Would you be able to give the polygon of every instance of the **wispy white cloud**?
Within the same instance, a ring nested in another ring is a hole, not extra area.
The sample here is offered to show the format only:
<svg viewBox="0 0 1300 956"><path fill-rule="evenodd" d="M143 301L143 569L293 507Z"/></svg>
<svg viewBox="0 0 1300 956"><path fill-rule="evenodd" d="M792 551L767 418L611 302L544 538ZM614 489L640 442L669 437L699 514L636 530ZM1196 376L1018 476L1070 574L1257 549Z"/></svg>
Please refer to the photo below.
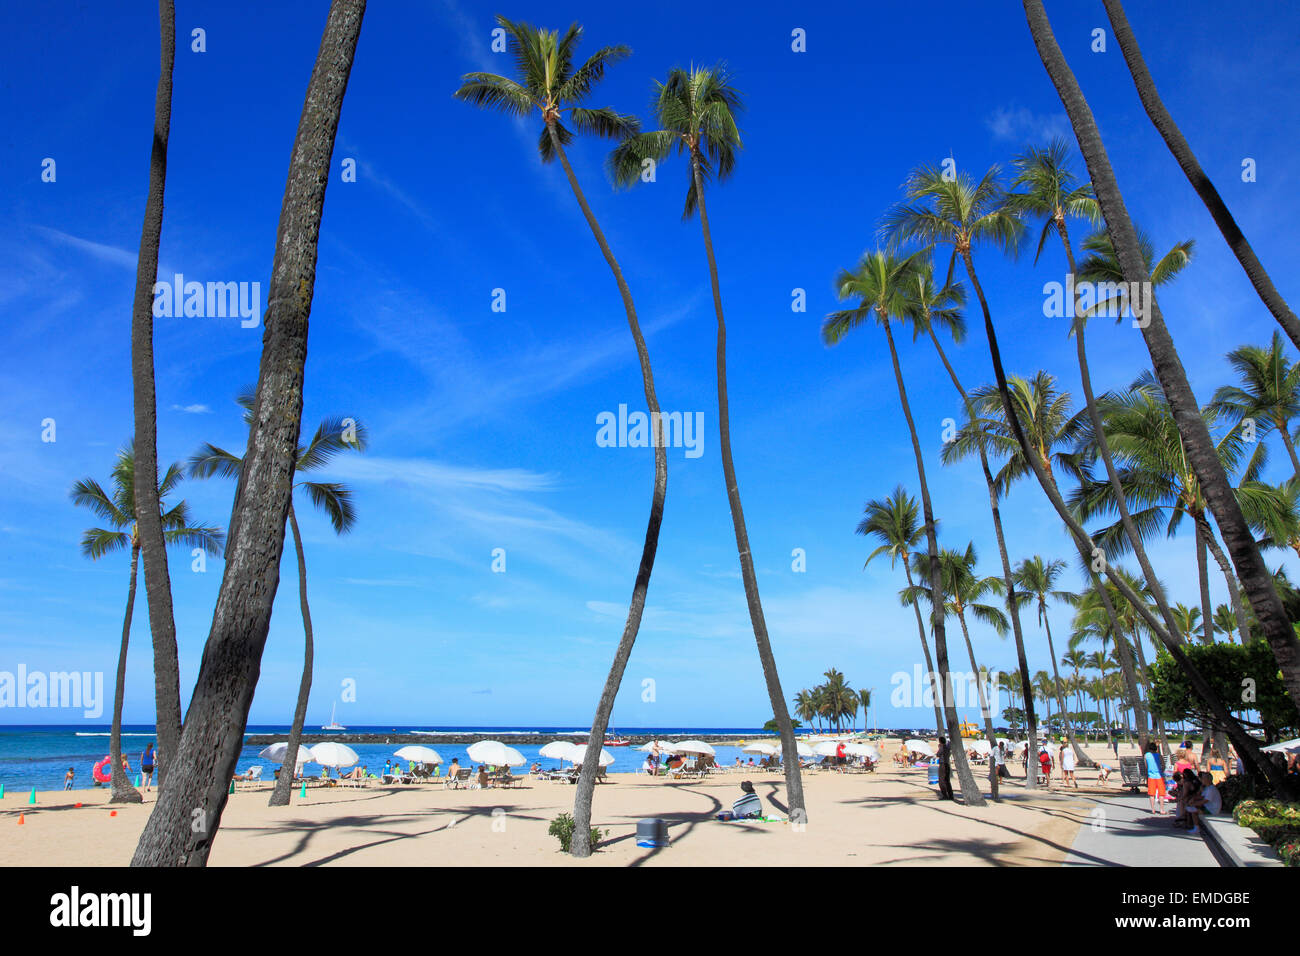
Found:
<svg viewBox="0 0 1300 956"><path fill-rule="evenodd" d="M81 238L52 228L41 226L32 226L34 230L44 236L66 246L70 246L99 260L135 272L138 262L138 253L108 244Z"/></svg>
<svg viewBox="0 0 1300 956"><path fill-rule="evenodd" d="M192 404L183 406L178 404L173 404L170 408L189 414L210 414L212 410L207 404Z"/></svg>
<svg viewBox="0 0 1300 956"><path fill-rule="evenodd" d="M488 469L451 465L426 459L410 458L349 457L332 464L333 473L346 480L365 481L397 481L431 489L472 488L511 492L520 492L546 490L554 486L555 479L553 475L514 468Z"/></svg>
<svg viewBox="0 0 1300 956"><path fill-rule="evenodd" d="M1014 108L1000 107L985 119L985 124L996 140L1021 142L1030 141L1040 142L1059 137L1071 140L1073 133L1065 113L1037 113L1026 108Z"/></svg>

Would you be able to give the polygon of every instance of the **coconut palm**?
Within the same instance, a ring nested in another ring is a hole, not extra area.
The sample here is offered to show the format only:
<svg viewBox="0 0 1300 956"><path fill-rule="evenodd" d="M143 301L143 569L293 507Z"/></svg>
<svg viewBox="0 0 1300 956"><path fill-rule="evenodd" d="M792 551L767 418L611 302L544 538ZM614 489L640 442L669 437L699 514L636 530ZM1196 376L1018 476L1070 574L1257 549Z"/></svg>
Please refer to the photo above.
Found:
<svg viewBox="0 0 1300 956"><path fill-rule="evenodd" d="M989 595L1003 596L1005 592L1002 578L993 576L981 577L976 574L977 556L972 542L963 553L944 548L939 555L944 613L954 615L958 620L967 650L987 737L991 747L996 748L997 742L992 720L992 714L985 694L980 665L976 661L968 629L967 612L1003 637L1008 629L1007 617L997 607L982 600ZM923 586L903 594L904 603L913 603L922 598L933 605L933 592ZM929 580L928 555L917 554L914 558L918 578ZM998 781L995 761L990 761L989 770L991 791L994 799L998 798Z"/></svg>
<svg viewBox="0 0 1300 956"><path fill-rule="evenodd" d="M935 523L922 453L891 328L892 322L913 319L919 311L913 292L913 273L922 257L920 253L905 257L878 250L864 254L855 270L842 270L835 283L840 300L858 299L856 307L832 313L823 322L822 336L827 345L836 345L852 330L870 320L883 329L889 347L900 403L911 439L920 487L929 566L931 593L942 594ZM932 609L931 630L934 636L939 680L943 696L943 711L950 741L961 740L958 716L952 702L946 635L941 606ZM953 758L966 805L983 805L983 800L961 747L952 747Z"/></svg>
<svg viewBox="0 0 1300 956"><path fill-rule="evenodd" d="M1021 589L1022 598L1026 604L1033 602L1039 625L1044 628L1051 660L1054 684L1058 689L1062 685L1050 626L1049 605L1052 601L1072 607L1078 606L1079 596L1071 591L1059 588L1057 584L1066 569L1066 563L1061 560L1046 560L1041 556L1036 555L1021 561L1015 569L1015 578ZM1079 745L1063 696L1058 691L1057 702L1067 736L1079 762L1085 766L1091 766L1092 762Z"/></svg>
<svg viewBox="0 0 1300 956"><path fill-rule="evenodd" d="M672 69L663 83L656 81L653 109L659 130L628 135L612 152L608 164L615 182L626 187L638 181L645 161L661 162L674 150L688 159L689 175L683 217L688 218L698 211L717 324L715 356L719 414L718 423L722 466L748 609L774 717L781 734L789 811L798 819L807 819L797 747L768 634L732 455L726 361L726 330L718 273L706 203L706 184L713 179L719 183L731 176L742 142L735 115L743 109L741 94L734 87L724 65L708 68Z"/></svg>
<svg viewBox="0 0 1300 956"><path fill-rule="evenodd" d="M888 498L870 500L864 508L864 516L855 533L873 537L882 542L867 558L864 568L878 555L888 554L891 570L897 561L901 561L909 589L914 586L911 571L911 557L915 549L921 545L923 532L918 523L918 504L899 484ZM945 726L940 707L941 696L920 610L920 604L913 603L919 638L933 695L936 732L942 736Z"/></svg>
<svg viewBox="0 0 1300 956"><path fill-rule="evenodd" d="M1239 578L1292 696L1300 699L1300 646L1273 582L1217 456L1161 311L1153 296L1150 311L1139 324L1155 370L1187 445L1189 460L1202 485ZM1148 282L1134 230L1090 108L1054 36L1042 0L1022 0L1028 24L1037 51L1062 102L1077 139L1127 282ZM1273 785L1290 793L1290 786L1260 752L1256 742L1240 726L1173 639L1154 619L1150 622L1178 665L1186 672L1192 688L1227 730L1242 757L1266 775ZM1082 549L1086 536L1075 521L1070 527ZM1002 362L993 347L996 374ZM1058 513L1067 518L1068 509L1057 506Z"/></svg>
<svg viewBox="0 0 1300 956"><path fill-rule="evenodd" d="M1082 695L1086 690L1083 672L1087 667L1087 656L1080 650L1074 647L1068 647L1066 652L1061 656L1059 663L1071 669L1070 680L1076 695L1076 706L1080 711L1084 710ZM1078 596L1070 592L1071 596L1076 604Z"/></svg>
<svg viewBox="0 0 1300 956"><path fill-rule="evenodd" d="M1295 475L1300 479L1300 463L1290 431L1290 422L1300 415L1300 364L1292 363L1285 354L1281 334L1275 330L1267 348L1249 344L1241 346L1228 353L1227 360L1237 373L1240 385L1224 385L1215 391L1210 408L1232 423L1252 419L1258 435L1262 436L1275 429L1289 455Z"/></svg>
<svg viewBox="0 0 1300 956"><path fill-rule="evenodd" d="M1207 575L1207 553L1213 555L1225 579L1242 630L1246 628L1246 615L1233 569L1208 519L1208 506L1199 481L1188 460L1187 449L1164 393L1148 372L1121 393L1102 396L1098 403L1105 435L1118 465L1119 485L1126 500L1139 509L1131 515L1139 540L1146 540L1162 528L1172 538L1186 517L1193 521L1206 642L1210 641L1209 622L1212 616ZM1252 452L1239 424L1223 433L1214 446L1218 458L1226 473L1241 472L1243 489L1238 493L1246 511L1259 514L1271 496L1258 484L1258 475L1267 462L1267 446L1256 442ZM1085 478L1069 498L1082 521L1113 511L1117 500L1112 483ZM1111 558L1128 551L1131 540L1117 522L1092 535ZM1095 433L1089 429L1079 443L1088 450L1095 445ZM1209 409L1202 413L1208 424L1214 424L1215 413Z"/></svg>
<svg viewBox="0 0 1300 956"><path fill-rule="evenodd" d="M950 280L940 287L934 279L932 262L927 258L922 260L913 280L918 308L913 324L914 340L923 331L927 334L960 397L969 422L976 422L978 417L971 398L959 379L936 333L936 327L946 330L956 344L965 339L965 322L959 307L965 302L965 291L959 282ZM1008 610L1017 653L1018 670L1024 696L1029 745L1036 753L1037 747L1037 726L1033 699L1029 686L1030 678L1013 577L1001 519L998 490L989 465L986 444L981 433L972 437L979 439L975 444L986 486L1006 592ZM1037 781L1033 774L1026 777L1026 789L1036 789Z"/></svg>
<svg viewBox="0 0 1300 956"><path fill-rule="evenodd" d="M140 525L138 521L134 443L130 442L120 450L111 473L110 492L90 477L75 482L70 495L75 505L89 509L108 524L107 528L92 528L84 532L81 544L82 554L94 561L129 548L131 557L128 593L118 661L110 739L111 803L139 803L143 799L122 771L121 730L126 664L141 550ZM219 555L224 536L219 528L193 525L186 501L181 501L163 510L158 519L166 543L201 549L212 555ZM175 489L184 476L180 466L174 463L164 474L155 499L161 501Z"/></svg>
<svg viewBox="0 0 1300 956"><path fill-rule="evenodd" d="M314 637L308 601L304 550L292 499L287 513L297 558L300 607L305 633L304 664L285 756L268 806L288 806L297 765L297 756L311 687L314 657ZM340 451L364 451L368 438L366 428L361 422L351 418L336 417L321 421L311 440L299 446L295 459L294 475L317 471L330 463ZM312 506L326 515L336 535L346 534L355 525L356 516L351 489L342 483L305 480L295 480L294 489L304 493ZM188 462L190 477L201 478L220 477L238 481L243 462L242 457L206 442ZM237 396L237 402L244 410L244 425L252 426L254 390L248 387Z"/></svg>
<svg viewBox="0 0 1300 956"><path fill-rule="evenodd" d="M795 716L801 721L813 726L818 716L811 692L806 689L801 689L794 698L795 710Z"/></svg>
<svg viewBox="0 0 1300 956"><path fill-rule="evenodd" d="M157 417L153 341L153 304L163 215L175 51L175 13L173 0L159 0L160 38L160 69L156 93L149 180L137 265L132 311L131 336L135 458L140 480L134 484L140 499L132 510L143 516L138 530L153 648L156 728L160 752L169 756L176 754L181 732L180 678L175 625L165 543L167 538L158 517L162 512L156 491L158 487ZM160 790L172 761L158 761L158 783Z"/></svg>
<svg viewBox="0 0 1300 956"><path fill-rule="evenodd" d="M291 491L292 471L300 433L308 327L314 288L320 226L338 124L365 9L365 0L332 0L302 109L289 166L268 290L254 416L231 520L226 565L209 634L177 749L171 754L167 780L143 830L132 861L133 866L204 866L220 823L258 677L277 586Z"/></svg>
<svg viewBox="0 0 1300 956"><path fill-rule="evenodd" d="M1124 703L1132 709L1141 748L1145 748L1148 741L1147 711L1143 705L1139 684L1143 680L1136 652L1129 638L1140 643L1140 630L1144 624L1144 618L1113 582L1113 578L1081 594L1072 622L1072 643L1096 639L1101 645L1101 653L1105 654L1108 642L1113 646L1121 677ZM1121 567L1112 566L1113 576L1125 581L1131 590L1148 600L1150 593L1148 586Z"/></svg>
<svg viewBox="0 0 1300 956"><path fill-rule="evenodd" d="M1300 321L1278 291L1211 180L1202 167L1159 95L1119 0L1103 0L1111 24L1146 112L1212 217L1263 302L1296 346L1300 349Z"/></svg>
<svg viewBox="0 0 1300 956"><path fill-rule="evenodd" d="M515 79L481 71L465 74L455 97L479 107L497 109L517 119L539 115L543 126L538 145L543 164L558 159L581 210L618 287L637 352L648 410L654 429L655 481L645 540L625 626L593 720L587 751L595 754L601 748L619 686L638 632L657 548L666 491L666 453L650 361L629 288L618 263L588 203L565 151L575 132L615 139L623 138L639 130L636 119L608 107L594 108L583 106L609 66L630 55L628 46L604 46L577 66L575 56L584 30L575 22L562 34L498 16L496 21L505 32L516 67ZM584 760L575 795L574 834L569 851L578 858L590 856L590 817L598 760ZM773 698L774 716L788 715L783 699Z"/></svg>
<svg viewBox="0 0 1300 956"><path fill-rule="evenodd" d="M864 719L863 731L866 733L872 696L872 690L860 688L857 692Z"/></svg>
<svg viewBox="0 0 1300 956"><path fill-rule="evenodd" d="M1213 617L1213 626L1216 632L1225 634L1231 643L1233 640L1233 632L1237 625L1237 619L1232 609L1226 604L1219 604L1215 609Z"/></svg>

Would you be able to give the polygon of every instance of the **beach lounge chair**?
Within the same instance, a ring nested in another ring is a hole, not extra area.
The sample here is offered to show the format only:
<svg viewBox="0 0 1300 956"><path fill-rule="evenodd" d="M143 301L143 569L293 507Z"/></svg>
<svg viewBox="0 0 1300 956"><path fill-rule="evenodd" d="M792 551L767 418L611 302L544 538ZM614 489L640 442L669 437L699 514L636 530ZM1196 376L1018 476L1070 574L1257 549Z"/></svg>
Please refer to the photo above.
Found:
<svg viewBox="0 0 1300 956"><path fill-rule="evenodd" d="M244 774L237 775L232 779L237 789L245 787L255 788L260 784L261 776L263 769L261 765L250 766Z"/></svg>
<svg viewBox="0 0 1300 956"><path fill-rule="evenodd" d="M473 773L473 769L469 767L462 767L454 774L449 773L444 780L444 788L458 789L467 786Z"/></svg>

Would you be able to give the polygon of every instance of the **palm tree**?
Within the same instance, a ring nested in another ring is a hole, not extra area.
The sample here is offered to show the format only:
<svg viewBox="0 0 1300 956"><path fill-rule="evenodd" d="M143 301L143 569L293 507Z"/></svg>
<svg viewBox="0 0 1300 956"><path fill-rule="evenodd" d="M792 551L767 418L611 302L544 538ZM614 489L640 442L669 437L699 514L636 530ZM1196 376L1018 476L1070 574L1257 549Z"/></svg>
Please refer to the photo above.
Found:
<svg viewBox="0 0 1300 956"><path fill-rule="evenodd" d="M1115 567L1107 582L1095 582L1094 589L1081 594L1072 623L1072 643L1092 639L1099 640L1103 656L1108 642L1113 643L1122 681L1124 702L1132 709L1141 748L1145 748L1148 741L1148 728L1146 712L1139 689L1139 681L1144 679L1128 635L1140 642L1138 632L1145 622L1139 610L1124 596L1113 582L1115 576L1126 582L1131 590L1146 600L1150 594L1148 586L1121 567Z"/></svg>
<svg viewBox="0 0 1300 956"><path fill-rule="evenodd" d="M71 495L75 505L88 508L108 524L109 528L91 528L83 534L81 548L82 554L93 560L130 548L131 559L129 586L115 682L115 692L110 739L111 803L140 803L143 799L122 771L121 728L126 664L141 549L137 504L134 442L121 449L111 473L111 493L92 478L84 478L74 484ZM166 543L200 548L212 555L219 554L224 536L219 528L194 526L184 500L160 513L160 522ZM164 475L156 497L160 501L176 488L184 476L179 465L173 464Z"/></svg>
<svg viewBox="0 0 1300 956"><path fill-rule="evenodd" d="M1212 613L1207 575L1207 552L1213 555L1223 573L1241 630L1246 629L1246 617L1233 568L1220 546L1207 517L1207 503L1200 483L1188 460L1187 450L1171 410L1159 386L1147 372L1119 395L1105 395L1098 401L1103 430L1119 464L1118 481L1124 498L1141 509L1132 515L1138 541L1148 539L1163 525L1166 535L1172 537L1186 516L1193 520L1202 605L1203 626L1208 628ZM1251 497L1259 472L1266 463L1267 447L1260 443L1242 468L1250 444L1244 441L1240 425L1225 432L1215 445L1216 454L1226 472L1243 471L1244 490L1238 496ZM1112 483L1085 479L1069 498L1083 521L1114 509L1116 498ZM1131 542L1117 523L1092 535L1111 557L1124 553ZM1084 435L1081 445L1089 448L1095 445L1095 432ZM1214 413L1208 409L1202 414L1208 423L1213 423Z"/></svg>
<svg viewBox="0 0 1300 956"><path fill-rule="evenodd" d="M1202 485L1238 575L1276 659L1290 695L1300 700L1300 647L1273 582L1218 459L1158 304L1153 298L1149 312L1140 324L1153 365L1187 446L1189 460ZM1136 235L1090 109L1056 41L1041 0L1022 0L1036 49L1060 97L1074 131L1127 282L1148 281ZM1274 786L1290 791L1280 772L1262 757L1255 741L1239 725L1169 636L1161 632L1156 628L1178 665L1186 672L1193 688L1227 730L1242 757L1265 774ZM1081 541L1086 537L1077 526L1070 528ZM995 373L1000 367L1000 358L995 354Z"/></svg>
<svg viewBox="0 0 1300 956"><path fill-rule="evenodd" d="M1086 689L1085 683L1082 673L1087 667L1087 656L1074 646L1070 646L1060 659L1059 663L1071 668L1071 681L1076 697L1076 705L1080 711L1084 710L1082 696ZM1076 603L1078 596L1070 592ZM1087 739L1086 727L1085 729L1085 739Z"/></svg>
<svg viewBox="0 0 1300 956"><path fill-rule="evenodd" d="M972 400L957 376L935 332L936 326L946 329L956 344L965 339L965 322L959 308L965 301L965 291L959 282L949 280L941 289L934 280L932 262L927 258L921 262L914 280L919 311L913 323L914 340L922 330L926 332L961 399L969 421L976 422L977 416ZM1000 514L999 494L989 465L985 441L979 439L976 443L982 473L985 480L1006 593L1007 604L1017 653L1018 670L1026 703L1026 723L1030 750L1037 752L1037 727L1033 698L1030 692L1030 678L1013 577ZM1026 775L1026 789L1036 789L1036 775Z"/></svg>
<svg viewBox="0 0 1300 956"><path fill-rule="evenodd" d="M870 500L864 508L864 517L856 529L856 533L874 537L882 542L867 558L863 570L877 555L888 554L892 570L896 561L901 561L909 589L914 587L910 563L913 552L921 543L923 533L918 524L918 504L899 484L888 498ZM933 695L936 732L942 736L945 726L940 707L941 696L918 603L913 603L919 638Z"/></svg>
<svg viewBox="0 0 1300 956"><path fill-rule="evenodd" d="M1111 24L1146 112L1212 217L1263 302L1296 346L1300 349L1300 322L1276 288L1209 177L1199 163L1183 135L1161 100L1119 0L1103 0Z"/></svg>
<svg viewBox="0 0 1300 956"><path fill-rule="evenodd" d="M162 224L171 110L175 43L175 13L173 0L159 0L160 38L160 72L157 86L148 189L138 256L131 329L135 454L140 480L133 483L140 498L132 510L143 516L138 530L145 575L145 583L154 657L156 730L160 752L168 758L158 760L158 783L160 791L181 736L180 678L175 625L163 527L159 521L157 423L153 343L153 304Z"/></svg>
<svg viewBox="0 0 1300 956"><path fill-rule="evenodd" d="M575 136L565 124L566 115L576 132L618 139L637 131L638 121L609 107L592 109L581 105L604 75L606 67L630 55L628 46L603 46L575 69L575 54L584 30L575 22L562 34L498 16L497 23L505 30L517 70L516 79L481 72L467 73L454 97L480 107L493 108L520 119L538 113L544 123L538 146L543 164L558 158L581 210L618 287L639 360L646 402L655 433L655 481L645 540L625 626L593 720L587 752L599 752L625 668L638 632L657 548L666 491L666 454L651 365L630 291L620 267L586 199L564 149ZM569 850L576 858L590 856L590 817L598 760L584 760L575 795L574 834ZM773 698L774 716L788 715L783 699Z"/></svg>
<svg viewBox="0 0 1300 956"><path fill-rule="evenodd" d="M992 748L997 748L996 736L979 666L976 661L966 619L967 611L984 623L992 627L1000 636L1004 636L1008 628L1006 616L997 608L981 600L989 595L1004 595L1004 585L1000 577L990 576L981 578L976 574L977 556L972 542L962 553L945 548L939 555L940 575L943 586L941 596L945 614L951 613L958 619L967 650L987 738ZM917 553L914 559L918 576L923 580L929 579L928 556ZM905 602L914 602L923 596L933 606L934 592L921 588L904 596ZM989 774L992 797L998 799L997 761L989 761Z"/></svg>
<svg viewBox="0 0 1300 956"><path fill-rule="evenodd" d="M267 298L262 351L253 420L229 529L226 566L209 635L177 749L172 754L168 779L144 828L131 864L135 866L205 866L225 805L259 671L277 585L301 422L308 325L314 288L319 233L336 132L365 10L365 0L333 0L307 90L291 156Z"/></svg>
<svg viewBox="0 0 1300 956"><path fill-rule="evenodd" d="M794 699L796 718L811 725L815 723L817 716L817 710L814 704L812 694L806 689L801 689Z"/></svg>
<svg viewBox="0 0 1300 956"><path fill-rule="evenodd" d="M1213 617L1213 626L1215 630L1226 635L1230 643L1233 641L1233 631L1237 625L1237 619L1232 609L1227 604L1219 604L1215 609Z"/></svg>
<svg viewBox="0 0 1300 956"><path fill-rule="evenodd" d="M1074 592L1058 588L1057 583L1067 567L1063 560L1046 561L1038 555L1020 561L1015 570L1016 581L1021 586L1024 603L1034 602L1039 625L1045 629L1052 666L1052 672L1055 685L1058 689L1057 697L1058 711L1062 716L1067 737L1080 764L1091 767L1093 763L1078 744L1063 696L1059 692L1061 680L1057 664L1057 657L1050 627L1049 602L1055 601L1077 608L1080 597Z"/></svg>
<svg viewBox="0 0 1300 956"><path fill-rule="evenodd" d="M864 719L864 726L863 728L864 734L867 730L872 694L872 689L858 689L858 695Z"/></svg>
<svg viewBox="0 0 1300 956"><path fill-rule="evenodd" d="M626 187L638 181L644 159L660 162L674 150L688 158L690 173L683 215L686 219L698 210L710 280L717 326L715 357L719 413L718 426L723 472L750 618L774 716L781 733L789 812L797 819L807 820L797 748L765 622L731 449L726 364L726 330L716 262L706 204L705 183L712 178L720 182L731 176L742 141L735 117L743 108L742 99L723 65L710 68L672 69L663 83L655 82L654 114L661 129L627 136L612 153L608 162L615 182Z"/></svg>
<svg viewBox="0 0 1300 956"><path fill-rule="evenodd" d="M1228 353L1227 360L1237 373L1241 385L1224 385L1215 391L1210 408L1234 423L1249 418L1256 422L1260 436L1275 428L1290 458L1295 475L1300 479L1300 462L1290 432L1290 421L1300 415L1300 364L1291 363L1285 353L1281 335L1275 329L1268 348L1247 344Z"/></svg>
<svg viewBox="0 0 1300 956"><path fill-rule="evenodd" d="M300 606L305 636L304 665L285 757L268 805L285 806L289 805L301 735L311 688L314 657L314 637L307 594L304 550L292 500L287 513L297 558ZM310 441L299 446L295 459L295 475L315 471L327 465L339 453L346 450L363 451L367 443L367 432L363 423L351 418L336 417L322 421ZM355 525L356 516L351 489L341 483L298 480L293 487L303 491L312 505L324 513L338 536L345 534ZM205 443L189 462L190 477L206 479L215 476L238 481L243 458L210 443ZM237 396L237 403L244 409L243 422L251 428L254 391L248 387Z"/></svg>
<svg viewBox="0 0 1300 956"><path fill-rule="evenodd" d="M902 259L891 253L877 250L864 255L855 270L842 270L835 285L840 299L858 298L858 305L854 308L833 313L824 320L821 337L831 347L841 341L847 333L870 319L883 329L889 348L901 405L911 439L920 486L929 565L931 593L942 594L935 523L921 449L891 328L891 321L914 318L919 311L912 293L912 275L918 263L919 253ZM959 722L952 698L946 637L941 604L932 608L932 624L945 719L950 741L961 740ZM966 805L982 806L984 802L961 747L954 746L951 752Z"/></svg>

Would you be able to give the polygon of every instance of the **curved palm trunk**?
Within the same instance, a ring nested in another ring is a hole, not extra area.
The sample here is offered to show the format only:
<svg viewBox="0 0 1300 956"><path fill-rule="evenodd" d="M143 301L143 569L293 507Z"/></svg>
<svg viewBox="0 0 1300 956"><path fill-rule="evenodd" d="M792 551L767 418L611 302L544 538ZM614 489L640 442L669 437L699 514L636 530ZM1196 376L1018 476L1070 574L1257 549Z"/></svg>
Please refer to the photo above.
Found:
<svg viewBox="0 0 1300 956"><path fill-rule="evenodd" d="M1131 647L1117 630L1115 644L1125 689L1128 699L1128 707L1138 734L1140 750L1145 751L1149 740L1149 735L1145 709L1142 705L1136 674L1136 670ZM1128 736L1128 721L1126 721L1126 736Z"/></svg>
<svg viewBox="0 0 1300 956"><path fill-rule="evenodd" d="M576 788L573 818L575 825L569 850L574 857L585 858L591 855L590 821L599 754L621 681L638 633L657 549L666 493L666 449L649 356L639 325L631 293L620 268L587 202L552 124L548 123L547 128L552 145L585 218L617 283L638 355L647 405L654 431L655 475L650 513L640 562L624 630L602 692L588 741L587 756L583 761Z"/></svg>
<svg viewBox="0 0 1300 956"><path fill-rule="evenodd" d="M942 708L948 733L952 761L956 769L963 800L967 806L983 806L985 802L972 773L963 748L958 745L961 739L960 724L953 700L945 627L937 539L923 456L907 396L902 371L888 318L883 323L889 348L901 404L911 438L921 491L929 560L932 632L935 640L938 671L942 695Z"/></svg>
<svg viewBox="0 0 1300 956"><path fill-rule="evenodd" d="M143 799L140 793L130 782L122 768L122 749L121 730L127 655L137 581L139 546L134 545L131 552L131 573L116 675L114 703L110 739L110 753L109 770L111 774L111 792L110 803L142 803Z"/></svg>
<svg viewBox="0 0 1300 956"><path fill-rule="evenodd" d="M181 732L181 712L177 642L158 491L157 428L153 342L153 288L156 280L163 211L175 46L175 13L173 0L160 0L160 72L157 86L148 193L138 255L131 328L135 450L134 504L143 563L154 659L158 786L161 790L170 766L174 765Z"/></svg>
<svg viewBox="0 0 1300 956"><path fill-rule="evenodd" d="M985 479L1006 592L1006 603L1013 630L1022 695L1025 702L1025 716L1030 752L1037 753L1037 721L1032 696L1032 681L1028 665L1013 576L1001 521L997 490L989 465L985 449L981 443L979 447L980 464ZM927 323L927 332L972 421L976 418L973 405L949 361L931 325ZM1036 775L1026 774L1026 789L1037 789Z"/></svg>
<svg viewBox="0 0 1300 956"><path fill-rule="evenodd" d="M132 859L132 866L204 866L220 823L258 677L279 575L301 423L308 326L315 276L319 230L336 131L365 10L365 0L332 0L297 130L280 217L266 310L261 363L250 432L229 527L225 570L211 628L177 752L171 754L171 770Z"/></svg>
<svg viewBox="0 0 1300 956"><path fill-rule="evenodd" d="M1072 721L1065 704L1054 645L1050 629L1050 622L1044 610L1042 617L1052 660L1055 693L1058 705L1068 740L1075 754L1079 765L1087 767L1094 767L1094 762L1084 752L1078 743Z"/></svg>
<svg viewBox="0 0 1300 956"><path fill-rule="evenodd" d="M934 710L937 734L943 735L945 731L945 724L940 708L940 703L942 696L939 690L935 669L926 638L924 625L921 615L919 602L914 601L913 606L918 628L918 634L922 648L928 676L933 694ZM915 587L908 562L908 554L903 555L903 564L909 591Z"/></svg>
<svg viewBox="0 0 1300 956"><path fill-rule="evenodd" d="M986 736L990 744L991 750L989 762L989 778L991 789L991 798L995 801L999 799L999 782L997 774L997 762L994 756L997 750L997 741L990 710L973 649L963 611L959 610L958 617L976 686L980 710L984 721Z"/></svg>
<svg viewBox="0 0 1300 956"><path fill-rule="evenodd" d="M691 161L696 197L709 271L717 325L716 366L719 413L718 423L722 464L748 608L771 706L782 739L783 761L789 814L794 818L808 822L796 743L765 621L732 456L729 429L729 404L726 373L726 331L717 271L698 156L692 151Z"/></svg>
<svg viewBox="0 0 1300 956"><path fill-rule="evenodd" d="M312 683L314 656L314 638L307 595L305 558L295 512L291 501L288 516L292 532L298 568L300 607L303 621L305 638L304 663L294 715L285 755L276 784L269 801L268 806L289 806L297 765L297 758Z"/></svg>
<svg viewBox="0 0 1300 956"><path fill-rule="evenodd" d="M1149 702L1151 694L1151 687L1148 667L1145 657L1140 633L1135 629L1133 635L1133 646L1136 653L1141 686L1145 693L1145 699ZM1162 753L1169 754L1170 750L1168 743L1167 730L1162 718L1153 714L1152 716L1155 734L1159 737ZM1147 713L1148 709L1143 705L1143 714Z"/></svg>
<svg viewBox="0 0 1300 956"><path fill-rule="evenodd" d="M1249 625L1236 580L1229 562L1222 550L1205 516L1201 514L1196 519L1200 527L1204 543L1215 560L1225 579L1240 638L1243 645L1249 641Z"/></svg>
<svg viewBox="0 0 1300 956"><path fill-rule="evenodd" d="M1292 439L1289 433L1289 422L1283 421L1277 424L1277 429L1292 464L1295 477L1300 480L1300 458L1297 457L1297 453Z"/></svg>
<svg viewBox="0 0 1300 956"><path fill-rule="evenodd" d="M1276 288L1214 185L1200 165L1181 131L1162 102L1119 0L1102 0L1138 93L1147 114L1210 214L1261 299L1296 347L1300 349L1300 322Z"/></svg>
<svg viewBox="0 0 1300 956"><path fill-rule="evenodd" d="M1183 440L1187 456L1221 532L1239 578L1275 656L1290 695L1300 700L1300 647L1255 541L1242 515L1157 303L1153 297L1141 330L1158 377ZM1035 46L1070 118L1126 282L1149 282L1135 233L1088 105L1055 40L1041 0L1022 0ZM1240 727L1230 734L1241 752L1259 750ZM1282 778L1270 764L1262 769L1283 784Z"/></svg>

